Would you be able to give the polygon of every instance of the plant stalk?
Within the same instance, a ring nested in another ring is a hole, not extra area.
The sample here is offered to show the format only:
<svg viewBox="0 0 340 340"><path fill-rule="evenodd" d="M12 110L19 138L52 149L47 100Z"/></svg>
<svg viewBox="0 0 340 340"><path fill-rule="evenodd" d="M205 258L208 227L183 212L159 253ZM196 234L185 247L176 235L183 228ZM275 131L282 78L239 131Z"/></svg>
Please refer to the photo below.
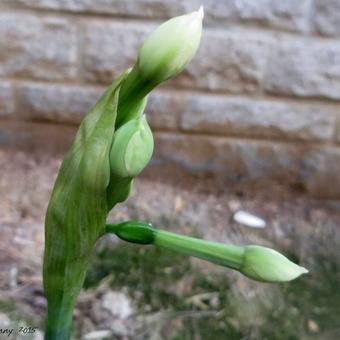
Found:
<svg viewBox="0 0 340 340"><path fill-rule="evenodd" d="M117 113L116 124L116 129L133 118L132 114L137 111L136 109L140 104L143 99L158 85L153 82L145 79L140 75L137 64L132 69L123 83L120 90L119 97Z"/></svg>
<svg viewBox="0 0 340 340"><path fill-rule="evenodd" d="M45 331L45 335L44 340L69 340L71 335L73 306L63 306L62 303L49 303L48 306L47 321Z"/></svg>
<svg viewBox="0 0 340 340"><path fill-rule="evenodd" d="M187 255L192 256L234 269L239 270L243 261L244 251L244 247L231 245L226 245L222 243L208 241L161 230L155 228L149 224L138 221L128 221L116 225L108 224L106 226L106 232L115 234L120 238L128 242L142 244L151 244Z"/></svg>

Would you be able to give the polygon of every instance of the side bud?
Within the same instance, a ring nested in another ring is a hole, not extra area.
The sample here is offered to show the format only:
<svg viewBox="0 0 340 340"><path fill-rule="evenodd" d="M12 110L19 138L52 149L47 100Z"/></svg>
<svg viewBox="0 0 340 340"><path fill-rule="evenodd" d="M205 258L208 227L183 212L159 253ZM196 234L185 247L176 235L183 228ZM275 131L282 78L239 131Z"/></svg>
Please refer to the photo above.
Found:
<svg viewBox="0 0 340 340"><path fill-rule="evenodd" d="M158 84L161 82L174 77L181 72L194 56L198 48L200 42L202 30L203 10L203 6L199 10L191 13L173 18L160 25L148 38L143 45L140 50L138 58L138 68L141 76L153 83Z"/></svg>
<svg viewBox="0 0 340 340"><path fill-rule="evenodd" d="M148 224L137 221L129 221L115 225L107 225L106 230L111 233L114 233L123 240L134 243L151 244L171 250L176 252L195 257L226 267L231 268L240 272L251 279L264 282L285 282L290 281L300 276L301 274L308 273L308 270L293 263L284 256L273 249L259 246L247 246L243 247L208 241L182 235L157 229Z"/></svg>
<svg viewBox="0 0 340 340"><path fill-rule="evenodd" d="M135 177L143 170L150 160L153 152L154 142L152 133L144 114L140 117L129 121L123 125L115 132L110 153L110 166L112 174L121 178L131 178Z"/></svg>
<svg viewBox="0 0 340 340"><path fill-rule="evenodd" d="M259 281L268 282L283 282L290 281L309 271L303 267L297 265L278 252L272 249L260 246L253 245L244 247L244 253L242 266L240 267L239 271L249 278Z"/></svg>

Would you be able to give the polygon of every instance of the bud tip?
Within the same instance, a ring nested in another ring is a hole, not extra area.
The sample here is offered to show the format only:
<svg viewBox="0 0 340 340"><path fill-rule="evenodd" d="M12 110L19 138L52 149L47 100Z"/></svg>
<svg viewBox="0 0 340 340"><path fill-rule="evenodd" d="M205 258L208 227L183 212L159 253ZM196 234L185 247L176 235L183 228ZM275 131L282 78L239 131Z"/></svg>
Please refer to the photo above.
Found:
<svg viewBox="0 0 340 340"><path fill-rule="evenodd" d="M204 8L202 4L197 12L200 19L203 20L204 16Z"/></svg>
<svg viewBox="0 0 340 340"><path fill-rule="evenodd" d="M301 274L305 274L310 273L308 272L310 271L305 268L301 266L300 265L301 270Z"/></svg>

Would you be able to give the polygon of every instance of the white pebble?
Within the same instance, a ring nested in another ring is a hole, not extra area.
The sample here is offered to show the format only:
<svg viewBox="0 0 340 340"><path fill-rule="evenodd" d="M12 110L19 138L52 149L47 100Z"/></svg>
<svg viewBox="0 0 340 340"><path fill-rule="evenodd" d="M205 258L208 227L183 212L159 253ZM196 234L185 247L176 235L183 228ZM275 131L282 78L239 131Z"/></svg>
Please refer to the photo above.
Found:
<svg viewBox="0 0 340 340"><path fill-rule="evenodd" d="M84 340L101 340L109 338L112 334L110 330L97 330L99 331L94 331L89 333L84 336Z"/></svg>
<svg viewBox="0 0 340 340"><path fill-rule="evenodd" d="M263 228L266 226L266 222L262 219L256 216L245 211L239 210L233 216L234 221L245 226L247 226L253 228Z"/></svg>

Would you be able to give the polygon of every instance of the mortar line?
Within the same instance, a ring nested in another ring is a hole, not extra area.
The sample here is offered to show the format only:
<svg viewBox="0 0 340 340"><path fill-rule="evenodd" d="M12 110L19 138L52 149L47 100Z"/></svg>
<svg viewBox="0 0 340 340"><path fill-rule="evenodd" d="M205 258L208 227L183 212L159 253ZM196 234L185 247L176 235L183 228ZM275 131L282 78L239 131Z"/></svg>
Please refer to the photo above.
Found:
<svg viewBox="0 0 340 340"><path fill-rule="evenodd" d="M205 133L193 131L181 131L162 128L157 128L153 130L155 136L185 137L196 139L202 138L207 139L213 139L217 141L234 141L251 143L253 142L262 144L281 145L312 148L313 147L325 148L337 150L340 150L340 146L335 144L329 144L325 141L293 139L285 139L272 137L266 138L237 135L218 135L210 133ZM30 118L22 119L17 119L17 117L5 117L0 119L0 129L3 123L15 124L38 125L55 126L57 129L62 128L72 128L76 131L80 123L68 123L51 121L40 119L34 119Z"/></svg>
<svg viewBox="0 0 340 340"><path fill-rule="evenodd" d="M306 96L305 97L291 96L284 94L277 95L272 93L265 93L260 96L256 93L249 93L243 92L235 93L228 91L217 90L213 91L203 88L191 88L178 85L177 84L169 85L164 84L163 86L155 91L164 94L172 94L181 97L191 96L194 97L199 96L213 98L238 99L247 99L256 102L265 102L286 103L294 105L309 106L315 105L326 106L330 108L340 108L340 99L328 98L313 96L310 97ZM82 82L78 79L74 81L62 80L58 80L52 81L40 79L27 79L13 76L11 77L0 77L0 81L11 82L19 87L33 85L40 86L44 85L53 88L63 87L76 88L78 87L86 89L90 89L104 92L105 89L109 84L90 82Z"/></svg>

